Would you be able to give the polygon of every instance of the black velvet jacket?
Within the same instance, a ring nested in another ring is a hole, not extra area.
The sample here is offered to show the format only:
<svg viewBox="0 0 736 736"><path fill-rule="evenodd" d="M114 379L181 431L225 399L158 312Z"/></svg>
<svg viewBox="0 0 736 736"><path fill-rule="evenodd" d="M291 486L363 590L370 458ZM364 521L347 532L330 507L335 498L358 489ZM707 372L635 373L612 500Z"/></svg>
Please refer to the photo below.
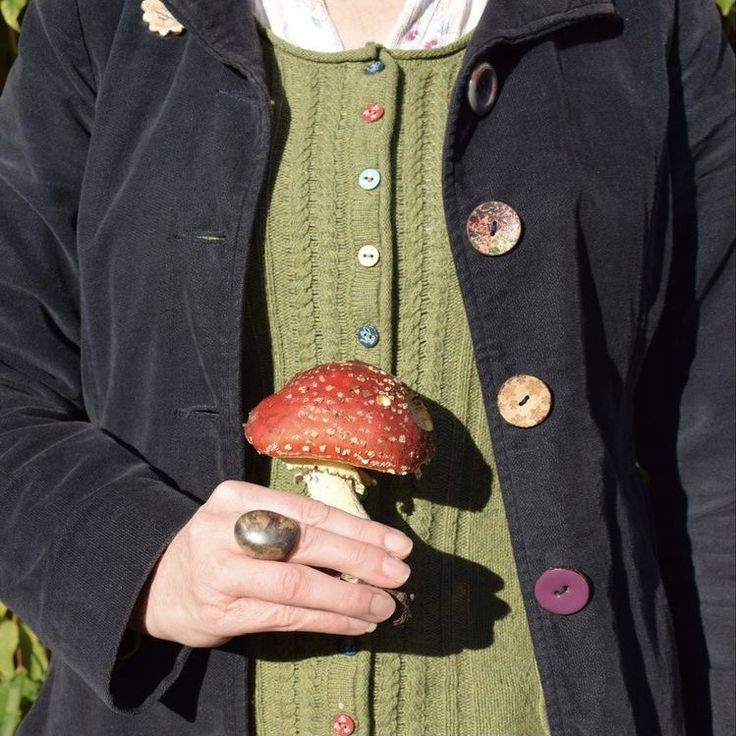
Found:
<svg viewBox="0 0 736 736"><path fill-rule="evenodd" d="M554 736L734 734L733 641L734 509L733 60L710 0L491 0L466 54L448 113L444 160L445 213L474 343L527 612ZM162 39L143 24L138 0L33 0L25 18L20 54L0 103L0 597L25 617L55 652L50 680L20 732L28 736L241 736L247 733L247 664L237 640L219 650L194 652L147 638L135 654L119 662L131 607L162 549L220 480L243 477L241 361L259 359L240 350L242 299L254 217L269 152L269 109L256 30L244 0L170 0L168 6L187 31ZM489 258L470 246L464 229L469 212L488 199L510 203L523 219L523 239L510 253ZM554 393L553 411L541 425L524 430L505 423L496 409L496 394L506 378L521 372L541 377ZM593 586L589 604L575 615L555 615L537 606L532 589L542 571L559 565L582 571ZM496 104L484 117L472 112L466 92L470 74L481 60L493 64L500 80ZM634 462L652 475L645 486Z"/></svg>

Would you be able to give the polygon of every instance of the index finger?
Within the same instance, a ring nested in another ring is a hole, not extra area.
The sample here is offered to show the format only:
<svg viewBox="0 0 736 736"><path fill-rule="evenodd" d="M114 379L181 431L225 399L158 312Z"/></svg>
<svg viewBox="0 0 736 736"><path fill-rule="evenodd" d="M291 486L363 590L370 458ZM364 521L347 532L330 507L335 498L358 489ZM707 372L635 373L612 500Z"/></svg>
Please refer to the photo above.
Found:
<svg viewBox="0 0 736 736"><path fill-rule="evenodd" d="M303 524L320 528L365 543L380 547L393 556L404 559L410 553L413 543L411 539L400 531L376 521L360 518L304 496L292 493L272 489L244 481L226 481L215 489L210 500L221 513L234 513L234 519L248 511L256 509L265 509L278 512Z"/></svg>

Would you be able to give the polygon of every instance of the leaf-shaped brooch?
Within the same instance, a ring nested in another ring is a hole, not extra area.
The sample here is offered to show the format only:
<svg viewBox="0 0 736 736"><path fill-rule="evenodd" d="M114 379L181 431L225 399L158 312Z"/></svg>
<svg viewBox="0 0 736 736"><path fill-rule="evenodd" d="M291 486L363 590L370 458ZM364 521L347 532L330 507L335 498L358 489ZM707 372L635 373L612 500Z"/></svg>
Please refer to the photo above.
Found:
<svg viewBox="0 0 736 736"><path fill-rule="evenodd" d="M180 34L184 31L184 27L174 17L166 7L161 0L142 0L141 5L143 12L143 21L147 23L149 30L158 33L161 37L171 34L176 35Z"/></svg>

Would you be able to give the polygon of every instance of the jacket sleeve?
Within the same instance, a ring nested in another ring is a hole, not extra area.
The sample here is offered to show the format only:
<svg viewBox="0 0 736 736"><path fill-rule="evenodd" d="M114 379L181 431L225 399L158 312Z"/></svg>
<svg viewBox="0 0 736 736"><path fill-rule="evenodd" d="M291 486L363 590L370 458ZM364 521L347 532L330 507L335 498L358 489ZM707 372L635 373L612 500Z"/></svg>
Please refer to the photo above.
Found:
<svg viewBox="0 0 736 736"><path fill-rule="evenodd" d="M156 697L174 679L187 653L183 647L146 638L134 657L122 658L127 621L136 599L158 557L176 532L197 509L197 502L165 481L145 460L90 421L85 410L85 386L79 374L84 318L79 306L79 275L75 230L76 211L95 108L95 83L73 0L33 0L26 13L19 54L0 101L0 541L0 597L29 622L56 657L76 672L108 706L123 710L139 708L148 698Z"/></svg>
<svg viewBox="0 0 736 736"><path fill-rule="evenodd" d="M727 736L736 732L734 721L734 446L734 232L734 54L723 37L717 12L709 0L682 0L670 51L669 201L662 206L669 212L665 238L672 246L665 258L667 276L659 288L662 309L639 383L638 402L639 459L651 476L650 489L663 577L672 613L678 648L688 735Z"/></svg>

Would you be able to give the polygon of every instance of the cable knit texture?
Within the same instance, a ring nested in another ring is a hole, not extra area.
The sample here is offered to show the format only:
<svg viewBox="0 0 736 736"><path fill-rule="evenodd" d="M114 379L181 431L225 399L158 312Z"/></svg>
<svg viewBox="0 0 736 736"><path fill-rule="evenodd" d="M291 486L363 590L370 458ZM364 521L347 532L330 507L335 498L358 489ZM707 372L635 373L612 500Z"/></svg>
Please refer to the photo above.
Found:
<svg viewBox="0 0 736 736"><path fill-rule="evenodd" d="M269 635L250 639L254 665L252 704L258 736L330 736L332 716L345 712L356 722L355 736L544 736L550 732L513 558L466 317L451 255L442 210L440 157L449 95L468 39L435 50L391 51L376 45L339 53L306 52L264 31L264 49L275 117L271 167L256 235L257 249L247 290L245 388L251 406L298 371L319 362L357 358L390 370L425 395L436 426L439 451L421 478L380 477L366 504L371 516L406 531L415 541L409 590L415 593L411 621L401 628L383 624L374 634L353 641L318 635ZM251 476L278 488L294 489L293 473L280 464L251 459ZM357 329L368 322L380 330L377 346L365 349L356 339ZM358 185L358 174L368 167L381 172L380 186L367 192ZM373 244L381 254L378 264L368 268L357 260L358 249ZM381 120L365 123L360 112L370 102L386 108ZM380 58L386 68L375 74L363 73L367 62Z"/></svg>

